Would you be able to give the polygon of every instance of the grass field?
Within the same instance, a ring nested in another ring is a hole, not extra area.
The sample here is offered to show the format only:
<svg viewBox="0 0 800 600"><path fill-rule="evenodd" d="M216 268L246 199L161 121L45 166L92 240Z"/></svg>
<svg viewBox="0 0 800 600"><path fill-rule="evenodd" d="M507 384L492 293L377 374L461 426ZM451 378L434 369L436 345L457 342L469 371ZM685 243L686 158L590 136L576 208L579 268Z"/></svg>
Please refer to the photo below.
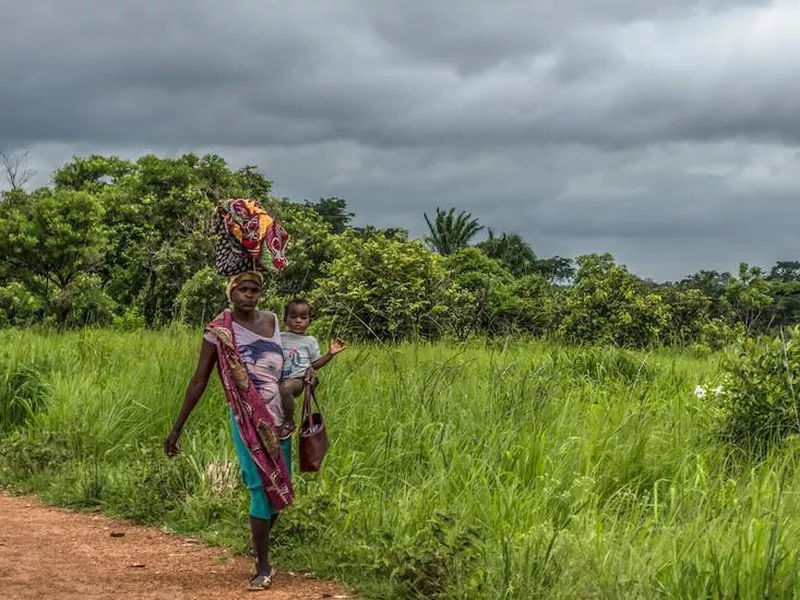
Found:
<svg viewBox="0 0 800 600"><path fill-rule="evenodd" d="M648 354L609 349L580 349L534 342L510 344L474 342L464 345L442 344L352 348L325 369L319 394L333 443L322 473L297 475L297 500L277 528L274 555L278 568L305 569L325 577L335 577L373 597L476 598L719 598L792 597L800 587L797 544L800 524L796 446L791 444L759 464L749 463L714 440L714 400L694 396L695 385L714 381L717 359L670 352ZM0 426L2 430L0 482L71 507L95 507L246 551L248 544L247 497L237 484L232 490L206 474L209 463L235 462L224 401L216 376L185 430L180 458L170 461L163 457L162 446L196 362L200 334L177 329L166 332L0 333Z"/></svg>

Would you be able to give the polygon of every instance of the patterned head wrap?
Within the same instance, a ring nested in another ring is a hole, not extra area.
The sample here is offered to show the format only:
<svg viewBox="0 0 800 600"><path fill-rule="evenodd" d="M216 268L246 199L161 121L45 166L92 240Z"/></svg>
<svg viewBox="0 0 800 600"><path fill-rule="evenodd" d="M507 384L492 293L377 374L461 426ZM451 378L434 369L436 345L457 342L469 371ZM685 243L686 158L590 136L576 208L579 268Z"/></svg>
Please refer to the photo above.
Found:
<svg viewBox="0 0 800 600"><path fill-rule="evenodd" d="M284 250L290 235L280 226L277 220L271 217L257 201L246 199L230 199L220 201L214 215L214 228L218 238L216 249L216 269L221 275L229 277L246 272L273 269L279 272L287 266Z"/></svg>
<svg viewBox="0 0 800 600"><path fill-rule="evenodd" d="M226 295L229 301L232 302L232 293L242 282L251 281L256 283L260 286L263 285L263 277L260 273L253 271L250 271L229 277L226 286Z"/></svg>

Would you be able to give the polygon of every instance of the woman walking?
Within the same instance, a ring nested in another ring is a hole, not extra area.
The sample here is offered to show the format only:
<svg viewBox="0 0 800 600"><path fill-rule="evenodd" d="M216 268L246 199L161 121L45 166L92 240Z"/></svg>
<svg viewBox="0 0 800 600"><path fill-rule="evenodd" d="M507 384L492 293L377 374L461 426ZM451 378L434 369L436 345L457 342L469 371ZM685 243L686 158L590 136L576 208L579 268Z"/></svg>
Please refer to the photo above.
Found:
<svg viewBox="0 0 800 600"><path fill-rule="evenodd" d="M256 558L257 572L248 585L250 589L266 589L271 585L274 573L270 563L269 550L270 532L282 510L292 503L294 493L291 480L291 433L286 439L280 440L277 432L286 429L280 394L279 382L283 366L283 355L278 320L274 313L256 310L263 282L262 275L253 270L229 278L226 292L233 309L227 309L207 325L196 370L188 386L183 403L172 430L165 442L165 452L170 458L179 452L177 444L184 425L203 393L215 364L218 368L226 398L230 407L230 421L237 456L245 483L250 493L250 519L253 549Z"/></svg>

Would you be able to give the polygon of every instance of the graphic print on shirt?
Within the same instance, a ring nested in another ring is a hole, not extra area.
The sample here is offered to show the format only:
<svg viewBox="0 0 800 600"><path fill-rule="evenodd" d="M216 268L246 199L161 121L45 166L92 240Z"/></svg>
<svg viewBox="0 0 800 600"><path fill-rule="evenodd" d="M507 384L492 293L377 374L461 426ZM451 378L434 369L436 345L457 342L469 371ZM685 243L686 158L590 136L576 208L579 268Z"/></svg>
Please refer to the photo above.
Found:
<svg viewBox="0 0 800 600"><path fill-rule="evenodd" d="M280 376L280 364L283 357L283 352L279 344L269 340L263 339L259 339L247 344L240 345L240 351L243 361L247 367L248 371L256 386L260 388L267 386L270 382L265 380L260 377L260 373L271 372L276 381Z"/></svg>
<svg viewBox="0 0 800 600"><path fill-rule="evenodd" d="M283 351L284 363L283 372L283 376L287 377L296 371L300 366L302 362L298 349L294 348L284 348Z"/></svg>

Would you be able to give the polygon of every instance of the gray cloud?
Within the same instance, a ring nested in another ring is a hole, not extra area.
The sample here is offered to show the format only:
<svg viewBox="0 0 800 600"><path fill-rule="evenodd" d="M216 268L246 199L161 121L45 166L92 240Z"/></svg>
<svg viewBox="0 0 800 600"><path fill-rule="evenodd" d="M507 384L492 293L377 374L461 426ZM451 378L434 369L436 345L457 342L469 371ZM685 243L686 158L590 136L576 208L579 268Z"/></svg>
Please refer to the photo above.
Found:
<svg viewBox="0 0 800 600"><path fill-rule="evenodd" d="M0 33L0 148L30 147L42 178L71 155L102 151L134 156L141 152L217 151L235 164L258 164L276 183L277 192L300 199L334 194L347 198L362 221L384 226L406 226L421 235L421 212L450 204L470 210L490 227L523 233L540 254L611 251L639 273L672 279L702 267L733 269L738 260L768 263L799 254L789 226L800 215L794 201L800 189L795 148L799 142L800 7L793 1L672 0L653 5L636 0L570 1L551 6L519 0L423 3L355 0L335 3L236 0L228 4L179 0L163 4L89 0L2 0Z"/></svg>

